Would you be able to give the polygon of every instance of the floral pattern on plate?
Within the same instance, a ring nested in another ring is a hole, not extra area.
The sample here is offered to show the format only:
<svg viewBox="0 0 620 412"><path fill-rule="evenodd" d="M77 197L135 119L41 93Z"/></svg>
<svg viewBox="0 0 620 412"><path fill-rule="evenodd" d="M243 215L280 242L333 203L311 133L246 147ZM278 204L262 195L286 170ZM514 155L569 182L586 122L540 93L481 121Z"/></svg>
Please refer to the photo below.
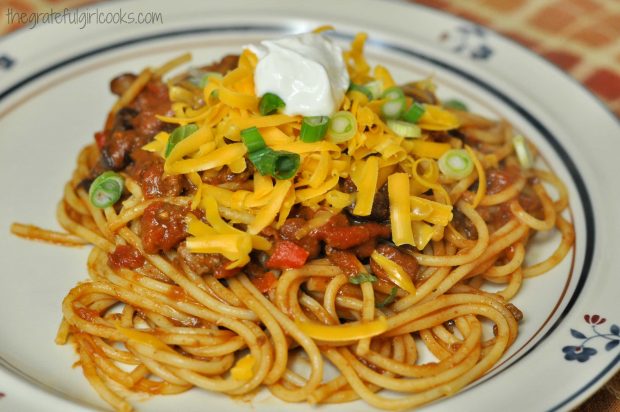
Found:
<svg viewBox="0 0 620 412"><path fill-rule="evenodd" d="M598 353L597 349L587 346L586 343L593 340L600 342L599 338L606 340L604 347L605 351L610 351L617 347L620 343L620 327L616 324L612 324L609 329L609 333L603 333L596 328L605 323L607 319L598 315L592 315L586 314L584 317L585 322L591 326L592 332L585 334L575 329L570 330L572 337L582 340L579 345L573 345L565 346L561 349L564 353L564 358L569 361L576 360L581 363L585 362Z"/></svg>
<svg viewBox="0 0 620 412"><path fill-rule="evenodd" d="M464 55L475 60L486 60L492 57L493 53L493 49L488 45L486 32L481 26L475 25L461 25L451 31L442 32L438 39L454 52Z"/></svg>
<svg viewBox="0 0 620 412"><path fill-rule="evenodd" d="M15 60L9 56L5 54L0 54L0 70L6 70L4 71L11 69L15 63Z"/></svg>

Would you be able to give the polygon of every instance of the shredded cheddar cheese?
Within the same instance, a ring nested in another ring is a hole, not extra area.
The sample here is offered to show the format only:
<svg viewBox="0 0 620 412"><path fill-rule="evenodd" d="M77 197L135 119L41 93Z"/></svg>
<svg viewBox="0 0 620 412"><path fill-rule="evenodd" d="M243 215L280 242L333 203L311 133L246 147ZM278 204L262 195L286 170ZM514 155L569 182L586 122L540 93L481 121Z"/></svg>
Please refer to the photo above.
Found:
<svg viewBox="0 0 620 412"><path fill-rule="evenodd" d="M166 132L159 132L153 139L151 142L142 147L143 150L155 153L157 153L160 157L165 158L165 153L169 137L169 134Z"/></svg>
<svg viewBox="0 0 620 412"><path fill-rule="evenodd" d="M369 156L365 162L360 173L360 178L356 181L354 180L358 188L358 192L356 204L353 213L360 216L366 216L370 215L372 209L374 197L377 190L377 182L379 166L378 157L374 156Z"/></svg>
<svg viewBox="0 0 620 412"><path fill-rule="evenodd" d="M428 139L429 131L445 131L459 126L458 117L439 106L425 104L425 112L419 122L422 132L421 138L412 140L395 135L381 117L382 99L369 100L367 95L353 90L346 94L339 109L349 111L357 121L357 133L349 140L338 145L328 139L307 143L299 140L302 118L279 113L262 116L258 110L259 99L254 90L254 72L257 62L256 56L246 48L240 57L238 67L222 76L210 76L202 90L184 87L182 83L169 84L169 97L172 103L173 116L157 116L159 120L176 125L196 124L197 130L168 150L169 133L160 132L142 149L155 153L164 159L164 172L169 175L184 175L197 189L191 200L191 208L204 210L207 223L189 218L187 247L193 253L220 253L230 260L229 269L248 263L251 250L269 250L273 245L259 234L267 227L281 228L295 203L317 210L328 209L332 214L352 205L354 215L370 216L377 190L387 182L393 238L397 245L409 244L422 250L430 240L437 237L452 218L452 208L449 196L440 183L436 160L451 147L449 143L434 142ZM293 178L281 180L255 172L249 185L233 190L208 183L203 173L216 173L226 166L232 173L245 172L247 148L241 141L240 131L250 127L257 127L267 146L276 151L286 151L300 155L300 166ZM356 35L349 50L342 54L352 82L360 84L371 81L379 83L382 91L396 84L388 69L382 66L371 67L363 56L366 34ZM339 185L343 178L351 178L358 190L354 193L344 193ZM418 196L430 190L434 193L435 200ZM236 222L246 225L244 231L235 227ZM480 198L485 184L481 184L476 199Z"/></svg>
<svg viewBox="0 0 620 412"><path fill-rule="evenodd" d="M253 369L256 362L253 356L248 354L237 361L234 367L230 369L231 376L234 380L241 381L247 381L251 379L254 375L254 371Z"/></svg>
<svg viewBox="0 0 620 412"><path fill-rule="evenodd" d="M269 202L259 210L254 221L248 226L248 232L252 234L257 234L274 221L283 205L285 198L292 186L291 182L287 180L280 180L275 185Z"/></svg>
<svg viewBox="0 0 620 412"><path fill-rule="evenodd" d="M412 221L413 235L413 245L419 250L423 250L431 239L432 239L435 233L434 227L426 223L418 221Z"/></svg>
<svg viewBox="0 0 620 412"><path fill-rule="evenodd" d="M413 195L410 199L411 201L411 218L416 221L423 220L437 225L446 226L451 221L453 216L452 211L452 206L444 204Z"/></svg>
<svg viewBox="0 0 620 412"><path fill-rule="evenodd" d="M447 151L451 148L450 144L446 143L440 143L416 139L412 139L402 143L408 149L409 153L418 157L424 157L429 158L438 159Z"/></svg>
<svg viewBox="0 0 620 412"><path fill-rule="evenodd" d="M374 320L366 322L356 323L351 322L343 325L327 325L311 322L296 322L296 326L306 335L314 339L329 342L337 342L352 341L377 336L386 331L388 327L386 317L380 317Z"/></svg>
<svg viewBox="0 0 620 412"><path fill-rule="evenodd" d="M269 250L271 246L270 242L259 236L254 236L235 228L227 223L221 218L217 207L217 203L213 197L207 196L202 199L204 209L206 213L207 224L195 218L193 214L188 214L187 221L187 231L192 236L187 239L187 247L192 251L198 253L220 253L233 262L226 267L229 269L245 265L250 259L249 255L252 249L263 250Z"/></svg>
<svg viewBox="0 0 620 412"><path fill-rule="evenodd" d="M436 105L425 105L425 111L418 123L422 129L439 131L444 130L451 130L459 127L460 123L457 117L452 113Z"/></svg>
<svg viewBox="0 0 620 412"><path fill-rule="evenodd" d="M374 70L374 77L382 83L383 89L387 89L396 85L396 84L391 75L388 69L381 65L377 65Z"/></svg>
<svg viewBox="0 0 620 412"><path fill-rule="evenodd" d="M388 191L390 207L390 218L392 229L392 240L398 246L405 244L413 245L413 233L412 228L409 195L409 177L404 173L396 173L388 177Z"/></svg>
<svg viewBox="0 0 620 412"><path fill-rule="evenodd" d="M162 351L173 351L170 347L150 333L140 331L135 329L131 329L123 327L117 322L114 325L117 331L123 334L129 341L141 344L150 346L154 349Z"/></svg>
<svg viewBox="0 0 620 412"><path fill-rule="evenodd" d="M410 276L399 264L376 251L371 254L371 257L385 272L393 283L413 296L416 292L416 289Z"/></svg>

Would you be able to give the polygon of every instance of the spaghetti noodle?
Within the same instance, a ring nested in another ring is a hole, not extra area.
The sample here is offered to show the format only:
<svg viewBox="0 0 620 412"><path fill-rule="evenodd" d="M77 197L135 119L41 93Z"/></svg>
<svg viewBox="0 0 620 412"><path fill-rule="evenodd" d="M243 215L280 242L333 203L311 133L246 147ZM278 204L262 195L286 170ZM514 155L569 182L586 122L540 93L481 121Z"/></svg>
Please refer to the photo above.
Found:
<svg viewBox="0 0 620 412"><path fill-rule="evenodd" d="M518 293L524 279L546 273L568 254L574 239L573 227L561 214L568 204L566 188L557 176L520 161L517 151L536 152L531 143L515 149L511 125L441 105L430 79L409 83L381 96L381 92L397 86L385 66L370 67L363 54L365 35L359 34L343 57L353 84L338 108L355 122L351 136L341 141L327 137L310 142L300 140L303 117L278 113L261 115L253 81L257 57L247 50L211 66L162 80L162 76L188 60L186 54L158 69L146 69L138 76L125 74L112 81L112 89L119 97L95 143L83 149L56 215L67 235L18 224L11 228L16 235L72 245L93 244L87 263L90 279L75 286L62 302L63 319L55 342L74 342L84 375L99 395L117 411L131 411L130 393L175 394L196 387L232 395L248 394L263 386L285 402L338 403L361 399L378 408L393 410L411 408L455 393L491 369L516 339L521 312L508 301ZM537 231L559 230L561 241L555 252L545 261L526 267L524 262L530 239ZM290 179L263 172L260 161L281 154L300 161ZM396 127L388 120L401 103L408 112ZM418 353L422 344L436 359L422 363ZM324 379L326 361L338 370L336 378ZM93 194L95 190L113 190L122 185L118 197ZM308 365L304 374L293 371L292 363L302 360ZM116 181L107 183L96 177L113 170ZM499 292L485 291L486 284L505 285ZM263 139L249 143L245 138L253 133ZM546 191L554 186L555 200ZM386 397L380 390L398 393ZM495 325L486 331L486 320Z"/></svg>

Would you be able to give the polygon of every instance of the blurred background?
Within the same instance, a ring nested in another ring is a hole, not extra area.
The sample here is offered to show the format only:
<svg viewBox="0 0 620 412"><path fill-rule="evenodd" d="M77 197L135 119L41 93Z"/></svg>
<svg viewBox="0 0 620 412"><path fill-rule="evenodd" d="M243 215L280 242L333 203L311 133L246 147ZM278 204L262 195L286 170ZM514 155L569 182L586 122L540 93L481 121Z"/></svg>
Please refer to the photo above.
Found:
<svg viewBox="0 0 620 412"><path fill-rule="evenodd" d="M608 105L615 114L620 118L620 0L412 0L409 2L421 4L446 11L495 30L513 39L554 63L586 86Z"/></svg>
<svg viewBox="0 0 620 412"><path fill-rule="evenodd" d="M446 11L495 30L513 39L557 65L587 87L605 103L620 119L620 0L408 0L411 2ZM0 0L0 36L20 28L19 24L8 24L7 10L30 13L83 6L100 2L100 0Z"/></svg>
<svg viewBox="0 0 620 412"><path fill-rule="evenodd" d="M407 0L410 2L442 10L502 33L555 64L589 89L597 96L620 118L620 0ZM19 24L9 24L7 14L9 9L16 13L34 13L90 5L104 1L92 0L0 0L0 43L3 35L20 29ZM595 412L620 411L620 373L603 388L576 410L579 412Z"/></svg>

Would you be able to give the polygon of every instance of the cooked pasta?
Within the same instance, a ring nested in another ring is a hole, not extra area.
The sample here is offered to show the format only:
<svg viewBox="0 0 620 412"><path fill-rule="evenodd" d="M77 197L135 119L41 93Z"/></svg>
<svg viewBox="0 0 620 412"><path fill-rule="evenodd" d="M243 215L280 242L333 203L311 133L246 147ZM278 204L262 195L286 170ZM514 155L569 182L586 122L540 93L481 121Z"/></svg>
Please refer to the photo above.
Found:
<svg viewBox="0 0 620 412"><path fill-rule="evenodd" d="M172 395L195 387L234 396L252 393L262 386L286 402L341 403L361 399L378 408L392 410L411 408L455 393L483 375L499 361L517 337L522 313L510 302L526 279L550 271L571 250L575 230L566 218L567 190L555 174L538 168L536 149L505 121L488 119L470 112L460 104L438 100L432 78L398 85L387 68L368 64L363 52L366 36L359 33L343 56L351 85L329 120L284 113L281 100L256 95L254 78L259 58L249 49L209 66L172 76L168 73L190 60L187 54L157 69L145 68L139 75L125 74L113 79L110 89L119 96L101 132L79 154L77 167L58 206L57 217L66 234L14 223L12 230L16 235L70 245L92 244L87 266L90 279L75 286L62 301L62 322L55 342L75 344L83 373L97 393L117 411L130 411L132 393ZM525 256L535 233L551 231L562 234L557 250L543 261L526 267ZM339 372L335 378L324 378L327 362ZM435 359L421 359L418 352L423 345ZM291 365L302 362L304 373Z"/></svg>

